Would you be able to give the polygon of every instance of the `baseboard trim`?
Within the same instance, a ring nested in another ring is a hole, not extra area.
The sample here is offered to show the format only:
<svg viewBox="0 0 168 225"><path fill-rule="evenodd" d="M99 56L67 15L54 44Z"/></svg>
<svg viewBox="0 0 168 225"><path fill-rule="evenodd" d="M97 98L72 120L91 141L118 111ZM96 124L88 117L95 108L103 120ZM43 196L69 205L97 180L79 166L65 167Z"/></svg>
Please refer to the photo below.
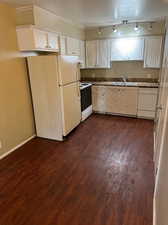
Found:
<svg viewBox="0 0 168 225"><path fill-rule="evenodd" d="M9 154L13 152L25 144L29 141L33 139L33 138L37 136L35 135L34 135L30 137L29 138L22 142L18 145L7 152L3 154L0 156L0 160L4 158L9 155Z"/></svg>

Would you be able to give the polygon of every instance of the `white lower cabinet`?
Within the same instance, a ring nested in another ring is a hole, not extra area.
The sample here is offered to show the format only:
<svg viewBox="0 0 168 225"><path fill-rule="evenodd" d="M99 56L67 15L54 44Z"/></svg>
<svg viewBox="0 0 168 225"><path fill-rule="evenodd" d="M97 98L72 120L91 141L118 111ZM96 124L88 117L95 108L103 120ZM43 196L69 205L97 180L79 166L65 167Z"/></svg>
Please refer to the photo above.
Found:
<svg viewBox="0 0 168 225"><path fill-rule="evenodd" d="M136 116L137 114L138 93L138 88L134 87L123 87L103 86L93 86L92 88L92 92L93 110L99 112L105 113L120 114Z"/></svg>
<svg viewBox="0 0 168 225"><path fill-rule="evenodd" d="M157 100L158 89L156 88L139 88L138 101L138 117L153 119L154 119L155 115Z"/></svg>
<svg viewBox="0 0 168 225"><path fill-rule="evenodd" d="M92 97L93 111L103 113L107 113L124 115L135 116L140 117L138 118L154 119L155 115L156 106L157 98L157 88L150 88L128 87L123 87L107 86L103 86L93 85L92 88Z"/></svg>
<svg viewBox="0 0 168 225"><path fill-rule="evenodd" d="M102 113L106 112L107 99L106 97L107 87L105 86L92 86L92 99L93 111L102 112Z"/></svg>

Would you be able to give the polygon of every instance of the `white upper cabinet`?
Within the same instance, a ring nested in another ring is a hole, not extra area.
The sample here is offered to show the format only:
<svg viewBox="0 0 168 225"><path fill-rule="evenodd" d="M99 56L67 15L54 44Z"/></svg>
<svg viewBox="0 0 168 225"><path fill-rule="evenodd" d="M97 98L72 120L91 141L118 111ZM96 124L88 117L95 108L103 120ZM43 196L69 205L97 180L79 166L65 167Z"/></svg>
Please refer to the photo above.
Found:
<svg viewBox="0 0 168 225"><path fill-rule="evenodd" d="M80 44L78 39L70 38L72 37L67 37L66 41L67 43L66 42L67 46L67 55L74 55L79 56L80 54Z"/></svg>
<svg viewBox="0 0 168 225"><path fill-rule="evenodd" d="M22 51L49 51L58 52L59 50L58 34L54 33L55 32L50 32L38 29L32 26L27 26L29 27L21 27L17 28L17 36L19 49Z"/></svg>
<svg viewBox="0 0 168 225"><path fill-rule="evenodd" d="M144 38L119 38L115 39L112 39L111 42L111 61L120 61L137 60L144 60Z"/></svg>
<svg viewBox="0 0 168 225"><path fill-rule="evenodd" d="M110 40L94 40L90 41L86 41L86 67L89 68L110 68Z"/></svg>
<svg viewBox="0 0 168 225"><path fill-rule="evenodd" d="M97 45L97 67L102 68L110 68L110 62L111 54L110 50L111 42L110 40L99 40L97 43L98 47Z"/></svg>
<svg viewBox="0 0 168 225"><path fill-rule="evenodd" d="M80 64L80 68L85 68L85 59L86 61L85 52L85 41L80 40L79 43L80 41L80 58L79 56Z"/></svg>
<svg viewBox="0 0 168 225"><path fill-rule="evenodd" d="M97 40L93 40L91 41L86 41L86 67L89 68L95 68L97 64Z"/></svg>
<svg viewBox="0 0 168 225"><path fill-rule="evenodd" d="M161 59L162 43L162 37L160 36L153 36L145 39L145 44L144 61L144 67L147 68L160 68L161 63Z"/></svg>
<svg viewBox="0 0 168 225"><path fill-rule="evenodd" d="M18 39L20 44L21 49L19 50L30 50L27 48L34 49L44 49L48 47L47 36L47 32L42 31L38 29L33 29L32 32L33 37L34 35L34 41L32 36L32 39L27 36L27 40L21 38L21 40ZM19 33L22 38L22 34L24 37L24 30L20 30ZM28 34L29 32L30 31L25 32L25 36L27 32ZM29 35L31 35L30 33Z"/></svg>
<svg viewBox="0 0 168 225"><path fill-rule="evenodd" d="M66 38L67 40L66 36L60 36L60 51L61 55L66 55L67 53L67 51Z"/></svg>
<svg viewBox="0 0 168 225"><path fill-rule="evenodd" d="M58 52L59 50L59 44L58 40L59 38L58 34L53 33L49 32L47 33L48 39L48 48L57 50Z"/></svg>

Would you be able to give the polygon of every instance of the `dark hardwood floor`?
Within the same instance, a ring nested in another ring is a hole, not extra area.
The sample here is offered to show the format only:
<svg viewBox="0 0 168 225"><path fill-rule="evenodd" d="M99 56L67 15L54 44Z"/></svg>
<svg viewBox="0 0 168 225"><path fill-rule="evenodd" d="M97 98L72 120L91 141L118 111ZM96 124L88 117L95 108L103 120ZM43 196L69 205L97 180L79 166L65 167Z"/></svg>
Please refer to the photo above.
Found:
<svg viewBox="0 0 168 225"><path fill-rule="evenodd" d="M154 183L153 166L153 122L145 120L129 118L116 117L100 115L93 115L70 134L64 143L37 138L31 141L7 157L0 161L0 225L152 225L152 203Z"/></svg>

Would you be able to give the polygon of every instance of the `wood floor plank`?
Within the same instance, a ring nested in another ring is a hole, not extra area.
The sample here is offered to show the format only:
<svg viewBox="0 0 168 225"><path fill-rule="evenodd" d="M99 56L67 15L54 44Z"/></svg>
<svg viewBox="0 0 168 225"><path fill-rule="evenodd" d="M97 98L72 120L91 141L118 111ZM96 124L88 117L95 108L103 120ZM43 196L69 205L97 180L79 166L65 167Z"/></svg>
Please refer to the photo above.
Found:
<svg viewBox="0 0 168 225"><path fill-rule="evenodd" d="M63 143L39 138L34 139L7 157L0 161L0 225L152 225L152 203L154 184L153 155L153 122L147 120L101 115L93 115L70 134Z"/></svg>

